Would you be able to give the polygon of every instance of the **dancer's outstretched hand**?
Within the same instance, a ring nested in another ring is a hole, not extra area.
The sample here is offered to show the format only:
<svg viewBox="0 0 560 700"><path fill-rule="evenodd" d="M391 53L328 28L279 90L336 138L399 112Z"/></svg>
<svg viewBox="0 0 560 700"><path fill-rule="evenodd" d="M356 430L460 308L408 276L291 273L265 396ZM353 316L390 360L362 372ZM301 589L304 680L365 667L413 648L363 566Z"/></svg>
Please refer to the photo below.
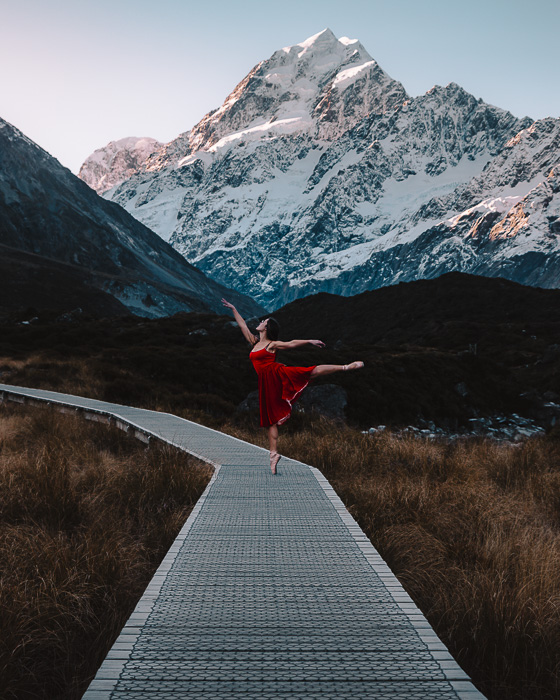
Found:
<svg viewBox="0 0 560 700"><path fill-rule="evenodd" d="M221 300L224 306L225 306L234 310L235 306L223 298Z"/></svg>
<svg viewBox="0 0 560 700"><path fill-rule="evenodd" d="M322 341L315 339L311 339L313 340L308 340L308 342L319 347L325 347L325 343Z"/></svg>

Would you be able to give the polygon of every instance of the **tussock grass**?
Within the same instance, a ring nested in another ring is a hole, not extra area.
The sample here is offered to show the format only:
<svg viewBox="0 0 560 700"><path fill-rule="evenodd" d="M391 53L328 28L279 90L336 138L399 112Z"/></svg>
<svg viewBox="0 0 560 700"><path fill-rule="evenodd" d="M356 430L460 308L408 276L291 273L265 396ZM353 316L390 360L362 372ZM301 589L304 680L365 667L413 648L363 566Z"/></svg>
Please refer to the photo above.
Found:
<svg viewBox="0 0 560 700"><path fill-rule="evenodd" d="M314 466L321 470L455 657L479 687L492 700L542 700L560 697L560 441L547 437L533 438L520 445L500 444L476 437L446 444L410 437L400 439L388 433L370 436L320 418L304 427L285 427L278 444L281 453ZM265 433L231 423L223 430L266 447Z"/></svg>
<svg viewBox="0 0 560 700"><path fill-rule="evenodd" d="M0 648L0 696L5 700L57 699L72 700L80 698L212 474L210 469L198 461L167 446L145 447L114 428L48 410L0 405Z"/></svg>
<svg viewBox="0 0 560 700"><path fill-rule="evenodd" d="M103 399L104 383L96 371L95 365L86 358L77 357L71 358L62 358L50 357L45 353L40 352L32 354L24 359L13 359L9 357L0 357L0 372L5 375L4 383L11 383L12 377L19 381L23 381L23 386L34 387L39 387L46 390L56 391L98 399Z"/></svg>
<svg viewBox="0 0 560 700"><path fill-rule="evenodd" d="M547 700L560 696L560 441L551 434L513 445L474 437L447 443L381 433L373 437L325 419L295 414L281 432L280 452L320 468L458 661L490 700ZM166 450L146 451L120 433L70 416L13 408L0 410L0 491L3 495L0 507L0 623L5 633L0 641L0 687L5 698L78 698L117 634L153 571L208 479L210 472L187 458L186 467L179 466L180 454ZM266 432L254 428L249 418L219 425L201 410L196 419L266 448Z"/></svg>

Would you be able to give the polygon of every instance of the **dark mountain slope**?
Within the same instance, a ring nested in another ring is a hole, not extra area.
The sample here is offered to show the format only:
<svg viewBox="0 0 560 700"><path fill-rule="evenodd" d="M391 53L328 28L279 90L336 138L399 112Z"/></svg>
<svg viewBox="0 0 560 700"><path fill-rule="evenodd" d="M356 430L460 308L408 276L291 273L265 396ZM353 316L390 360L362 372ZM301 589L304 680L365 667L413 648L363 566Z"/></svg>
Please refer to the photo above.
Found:
<svg viewBox="0 0 560 700"><path fill-rule="evenodd" d="M542 327L551 332L554 327L560 329L560 290L529 287L501 278L490 278L451 271L434 280L421 280L393 285L347 297L322 293L292 302L273 313L281 325L289 326L291 334L298 337L320 337L328 343L339 341L356 343L390 345L406 344L452 350L461 350L477 342L479 351L496 344L501 337L520 349L526 335L534 335Z"/></svg>
<svg viewBox="0 0 560 700"><path fill-rule="evenodd" d="M0 245L0 319L13 316L15 311L17 317L27 321L31 316L46 310L57 312L81 309L85 314L95 316L125 316L131 313L124 305L113 296L100 289L104 282L110 281L110 276L101 279L93 274L87 274L83 268L49 259L45 257Z"/></svg>
<svg viewBox="0 0 560 700"><path fill-rule="evenodd" d="M180 311L205 310L217 312L222 308L220 298L226 295L247 313L257 313L262 310L253 300L215 283L189 263L158 236L137 221L119 206L104 200L42 149L5 121L0 120L0 244L83 268L84 275L135 313L147 316L160 316ZM112 276L102 280L91 273Z"/></svg>

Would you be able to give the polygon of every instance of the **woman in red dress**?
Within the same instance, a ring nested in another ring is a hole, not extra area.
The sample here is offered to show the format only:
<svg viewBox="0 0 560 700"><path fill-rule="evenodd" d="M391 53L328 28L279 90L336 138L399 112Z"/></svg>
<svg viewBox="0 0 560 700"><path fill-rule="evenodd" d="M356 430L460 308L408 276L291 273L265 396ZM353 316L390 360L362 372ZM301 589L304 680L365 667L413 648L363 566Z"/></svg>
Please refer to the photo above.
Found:
<svg viewBox="0 0 560 700"><path fill-rule="evenodd" d="M270 464L272 473L276 475L276 467L281 455L277 452L278 426L282 424L290 417L293 403L312 379L318 376L336 372L357 369L364 366L363 362L357 361L347 365L316 365L308 367L292 367L276 362L276 350L289 349L309 344L324 348L324 343L319 340L294 340L287 342L279 341L279 324L274 318L268 318L262 321L256 329L260 333L258 338L250 332L245 322L233 304L221 299L224 306L232 309L235 318L244 336L253 347L250 357L258 377L260 416L260 426L268 429L270 452Z"/></svg>

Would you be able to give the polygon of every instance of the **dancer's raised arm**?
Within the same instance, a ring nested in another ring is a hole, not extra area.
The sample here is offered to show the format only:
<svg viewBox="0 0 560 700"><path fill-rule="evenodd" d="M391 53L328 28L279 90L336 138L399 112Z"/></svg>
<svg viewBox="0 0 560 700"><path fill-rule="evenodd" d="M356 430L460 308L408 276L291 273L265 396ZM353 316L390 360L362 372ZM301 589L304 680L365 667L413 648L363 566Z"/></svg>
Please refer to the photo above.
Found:
<svg viewBox="0 0 560 700"><path fill-rule="evenodd" d="M248 328L245 321L239 313L234 305L228 302L223 298L221 300L224 305L229 308L232 309L235 319L239 326L243 334L247 341L253 345L258 341L258 338L251 333Z"/></svg>

